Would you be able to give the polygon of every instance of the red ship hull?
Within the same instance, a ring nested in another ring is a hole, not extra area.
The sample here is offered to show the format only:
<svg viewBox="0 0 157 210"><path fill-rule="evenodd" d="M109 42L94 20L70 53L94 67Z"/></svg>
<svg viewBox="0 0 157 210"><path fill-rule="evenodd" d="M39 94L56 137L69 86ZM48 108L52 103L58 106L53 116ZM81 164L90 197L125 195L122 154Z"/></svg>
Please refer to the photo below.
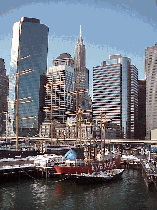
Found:
<svg viewBox="0 0 157 210"><path fill-rule="evenodd" d="M80 165L72 166L60 165L56 165L54 166L57 173L62 174L77 174L86 173L90 172L91 173L95 171L101 171L113 169L118 168L120 164L121 158L119 155L117 158L110 160L102 162L103 161L91 161L89 165Z"/></svg>

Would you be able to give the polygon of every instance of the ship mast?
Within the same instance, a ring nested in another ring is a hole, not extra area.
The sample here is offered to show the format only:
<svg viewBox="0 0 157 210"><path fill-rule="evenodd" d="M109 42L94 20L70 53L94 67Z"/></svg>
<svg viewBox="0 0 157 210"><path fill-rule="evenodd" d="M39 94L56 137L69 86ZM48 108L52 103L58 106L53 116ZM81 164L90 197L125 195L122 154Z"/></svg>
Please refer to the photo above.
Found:
<svg viewBox="0 0 157 210"><path fill-rule="evenodd" d="M105 154L105 144L106 132L106 122L107 124L106 117L106 112L105 114L104 127L104 156Z"/></svg>
<svg viewBox="0 0 157 210"><path fill-rule="evenodd" d="M101 155L103 155L103 159L104 159L105 151L105 143L106 129L106 124L107 122L106 117L106 112L104 117L106 118L104 120L103 118L103 111L101 111L100 115L100 119L101 133ZM103 153L102 140L102 130L104 127L104 156Z"/></svg>
<svg viewBox="0 0 157 210"><path fill-rule="evenodd" d="M51 139L50 144L52 145L53 132L52 131L52 125L53 111L53 103L52 105L53 101L53 67L52 69L52 75L51 88L51 105L50 118L50 124L51 122L50 127L50 131Z"/></svg>
<svg viewBox="0 0 157 210"><path fill-rule="evenodd" d="M16 150L18 150L18 143L19 127L19 121L18 121L19 119L18 115L19 113L18 114L19 110L18 112L19 105L19 84L20 68L20 41L21 27L21 23L20 21L19 28L19 37L18 52L18 56L17 65L18 69L16 77Z"/></svg>

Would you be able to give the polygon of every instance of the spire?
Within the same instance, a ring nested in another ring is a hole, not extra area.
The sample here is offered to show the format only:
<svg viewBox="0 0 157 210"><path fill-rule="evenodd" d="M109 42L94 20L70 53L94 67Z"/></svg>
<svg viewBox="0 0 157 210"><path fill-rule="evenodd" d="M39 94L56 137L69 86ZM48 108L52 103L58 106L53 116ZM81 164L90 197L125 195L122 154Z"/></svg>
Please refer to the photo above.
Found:
<svg viewBox="0 0 157 210"><path fill-rule="evenodd" d="M80 26L80 38L81 36L81 24Z"/></svg>
<svg viewBox="0 0 157 210"><path fill-rule="evenodd" d="M81 28L81 24L80 27L80 35L78 39L78 43L82 43L83 45L82 33Z"/></svg>

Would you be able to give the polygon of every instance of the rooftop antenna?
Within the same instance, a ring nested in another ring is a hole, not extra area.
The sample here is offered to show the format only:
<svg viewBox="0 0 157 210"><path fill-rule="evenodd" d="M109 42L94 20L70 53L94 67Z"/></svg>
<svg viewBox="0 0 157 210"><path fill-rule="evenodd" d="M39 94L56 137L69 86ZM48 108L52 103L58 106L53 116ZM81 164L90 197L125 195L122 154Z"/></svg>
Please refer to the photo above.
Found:
<svg viewBox="0 0 157 210"><path fill-rule="evenodd" d="M80 38L81 36L81 24L80 26Z"/></svg>

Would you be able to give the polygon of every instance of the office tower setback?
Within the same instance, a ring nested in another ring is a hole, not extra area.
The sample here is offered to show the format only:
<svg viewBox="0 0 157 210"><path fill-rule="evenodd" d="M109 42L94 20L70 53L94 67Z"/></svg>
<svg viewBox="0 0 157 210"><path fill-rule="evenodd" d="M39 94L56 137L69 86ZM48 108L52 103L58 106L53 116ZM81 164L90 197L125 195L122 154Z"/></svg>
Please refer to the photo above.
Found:
<svg viewBox="0 0 157 210"><path fill-rule="evenodd" d="M5 134L6 128L6 120L8 121L7 117L8 115L7 116L8 106L7 102L8 92L8 86L9 88L8 78L6 74L5 64L4 59L0 58L0 135Z"/></svg>
<svg viewBox="0 0 157 210"><path fill-rule="evenodd" d="M40 135L45 136L49 136L50 132L51 108L51 101L52 103L52 119L54 127L58 127L58 123L65 123L67 119L67 111L72 112L70 111L74 111L74 96L75 95L71 94L74 90L74 61L69 53L62 53L61 55L54 60L53 61L53 66L49 68L48 67L47 76L46 90L45 105L46 117L44 122L41 127L40 131ZM53 84L52 81L52 77L53 79Z"/></svg>
<svg viewBox="0 0 157 210"><path fill-rule="evenodd" d="M19 89L18 93L17 92L17 77L12 77L10 81L9 99L10 101L10 115L14 122L13 126L15 131L16 126L14 113L16 113L16 108L15 104L16 100L18 94L19 97L19 109L18 113L19 121L19 135L25 136L30 135L34 135L38 133L39 127L44 117L44 113L42 110L43 103L42 102L45 98L43 89L43 85L46 81L45 80L44 74L46 74L47 64L48 40L48 34L49 30L47 26L43 24L41 24L39 19L32 18L22 17L19 22L14 23L13 28L12 48L11 53L11 68L10 75L16 75L20 67L19 85Z"/></svg>
<svg viewBox="0 0 157 210"><path fill-rule="evenodd" d="M52 72L53 74L54 81L53 86L53 104L56 108L58 110L54 110L53 115L54 120L63 123L65 122L67 118L67 114L65 113L68 111L73 111L74 109L74 95L69 93L73 93L71 92L74 91L74 62L70 54L68 53L62 53L61 55L54 60L53 59L53 63L52 70L50 67L49 71L49 74L52 78ZM48 95L49 95L50 91L47 91Z"/></svg>
<svg viewBox="0 0 157 210"><path fill-rule="evenodd" d="M157 44L154 45L156 46L148 47L145 51L145 66L146 84L146 138L150 140L150 136L151 130L156 129L157 129Z"/></svg>
<svg viewBox="0 0 157 210"><path fill-rule="evenodd" d="M145 139L146 133L146 80L139 80L138 83L138 139L142 139L141 140Z"/></svg>
<svg viewBox="0 0 157 210"><path fill-rule="evenodd" d="M137 87L138 77L137 68L133 65L131 65L131 61L128 57L123 57L120 55L111 55L108 63L103 61L101 66L97 66L93 68L93 117L96 124L100 121L100 114L102 110L107 114L107 120L111 122L107 124L108 128L116 129L116 138L135 138L136 130L135 126L136 124L136 116L138 109L138 102Z"/></svg>

